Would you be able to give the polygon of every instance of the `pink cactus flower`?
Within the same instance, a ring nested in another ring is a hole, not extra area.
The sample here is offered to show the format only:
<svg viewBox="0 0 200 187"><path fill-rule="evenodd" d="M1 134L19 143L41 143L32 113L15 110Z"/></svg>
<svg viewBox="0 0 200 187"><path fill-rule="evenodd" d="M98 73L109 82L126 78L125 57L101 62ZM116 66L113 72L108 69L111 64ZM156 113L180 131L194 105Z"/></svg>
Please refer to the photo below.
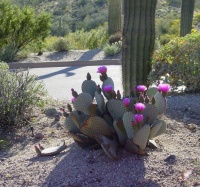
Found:
<svg viewBox="0 0 200 187"><path fill-rule="evenodd" d="M112 85L108 85L103 88L104 92L108 93L112 92L113 88Z"/></svg>
<svg viewBox="0 0 200 187"><path fill-rule="evenodd" d="M107 67L105 66L101 66L100 68L99 66L97 73L99 73L103 74L107 73Z"/></svg>
<svg viewBox="0 0 200 187"><path fill-rule="evenodd" d="M76 98L74 97L70 100L73 102L74 102Z"/></svg>
<svg viewBox="0 0 200 187"><path fill-rule="evenodd" d="M159 84L158 87L158 91L161 92L165 93L169 92L171 88L169 84Z"/></svg>
<svg viewBox="0 0 200 187"><path fill-rule="evenodd" d="M136 103L134 106L137 111L142 111L147 107L142 103Z"/></svg>
<svg viewBox="0 0 200 187"><path fill-rule="evenodd" d="M142 114L135 114L134 119L135 119L137 123L141 123L142 122L144 118Z"/></svg>
<svg viewBox="0 0 200 187"><path fill-rule="evenodd" d="M136 121L133 120L132 122L132 126L136 126L137 125Z"/></svg>
<svg viewBox="0 0 200 187"><path fill-rule="evenodd" d="M138 85L136 88L138 92L143 92L147 90L147 87L143 85Z"/></svg>
<svg viewBox="0 0 200 187"><path fill-rule="evenodd" d="M124 98L123 103L125 107L129 106L130 102L130 99L128 98Z"/></svg>

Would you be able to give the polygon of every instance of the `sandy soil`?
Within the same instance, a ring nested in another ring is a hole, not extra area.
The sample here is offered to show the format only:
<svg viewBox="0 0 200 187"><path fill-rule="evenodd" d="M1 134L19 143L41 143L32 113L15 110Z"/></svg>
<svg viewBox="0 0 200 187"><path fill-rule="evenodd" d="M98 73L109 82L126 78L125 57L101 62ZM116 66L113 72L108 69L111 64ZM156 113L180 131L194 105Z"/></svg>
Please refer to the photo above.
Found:
<svg viewBox="0 0 200 187"><path fill-rule="evenodd" d="M31 132L28 132L28 127L19 131L16 136L10 139L12 143L9 149L0 152L0 186L5 187L20 187L24 186L31 187L79 187L83 186L91 187L95 186L100 187L129 187L133 186L138 187L142 186L156 187L160 186L164 187L193 186L200 186L200 152L199 148L200 144L200 112L199 107L200 95L181 95L168 97L168 109L166 114L163 118L167 123L168 127L166 133L156 139L159 149L147 149L149 156L140 156L134 155L122 148L117 149L118 160L114 161L107 157L102 149L95 150L89 149L81 149L72 139L68 137L64 125L64 121L65 117L61 115L61 119L58 123L54 121L54 114L60 112L59 107L63 106L60 102L54 106L50 107L43 113L37 110L35 112L32 124L35 129L34 133L41 133L45 136L42 140L31 137ZM45 147L55 146L61 144L64 140L69 147L64 151L56 156L37 156L33 146L40 143Z"/></svg>

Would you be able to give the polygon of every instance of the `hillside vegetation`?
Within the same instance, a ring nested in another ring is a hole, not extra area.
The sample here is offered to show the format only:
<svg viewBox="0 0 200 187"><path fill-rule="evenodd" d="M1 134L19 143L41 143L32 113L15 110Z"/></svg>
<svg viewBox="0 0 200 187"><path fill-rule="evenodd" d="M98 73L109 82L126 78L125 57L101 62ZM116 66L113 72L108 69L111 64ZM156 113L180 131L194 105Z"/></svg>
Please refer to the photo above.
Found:
<svg viewBox="0 0 200 187"><path fill-rule="evenodd" d="M33 6L38 12L45 11L52 14L52 21L51 34L59 36L59 35L63 36L70 32L73 32L77 30L84 29L86 32L97 27L107 21L108 13L108 9L107 0L49 0L12 0L13 3L18 5L22 7L25 6ZM157 18L166 18L166 16L170 17L179 18L180 14L181 0L158 0L157 9ZM195 11L200 11L200 1L196 0Z"/></svg>

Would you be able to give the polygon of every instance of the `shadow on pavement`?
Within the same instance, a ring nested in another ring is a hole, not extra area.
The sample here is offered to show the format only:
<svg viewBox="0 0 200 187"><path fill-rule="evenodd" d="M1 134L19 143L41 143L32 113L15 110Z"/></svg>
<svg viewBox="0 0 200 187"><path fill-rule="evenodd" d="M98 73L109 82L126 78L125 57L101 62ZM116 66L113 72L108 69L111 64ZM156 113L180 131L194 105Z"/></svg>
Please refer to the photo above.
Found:
<svg viewBox="0 0 200 187"><path fill-rule="evenodd" d="M93 60L91 59L102 51L99 49L95 49L97 50L92 50L84 52L82 56L77 60L81 61L86 61Z"/></svg>
<svg viewBox="0 0 200 187"><path fill-rule="evenodd" d="M46 79L50 77L55 76L59 74L66 74L66 77L72 76L76 74L72 72L69 71L72 71L76 69L81 68L81 66L71 66L69 67L68 67L64 69L57 71L44 75L38 77L39 80Z"/></svg>

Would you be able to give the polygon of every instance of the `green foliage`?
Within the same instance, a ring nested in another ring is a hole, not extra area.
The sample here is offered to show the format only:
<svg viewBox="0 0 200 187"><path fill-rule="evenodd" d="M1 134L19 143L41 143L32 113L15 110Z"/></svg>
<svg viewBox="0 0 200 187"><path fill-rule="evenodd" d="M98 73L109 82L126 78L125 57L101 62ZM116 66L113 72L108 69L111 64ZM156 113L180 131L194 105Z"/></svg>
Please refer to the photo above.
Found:
<svg viewBox="0 0 200 187"><path fill-rule="evenodd" d="M69 33L66 37L67 41L69 41L70 47L70 49L77 49L75 50L82 49L94 49L103 47L108 40L107 28L105 24L104 26L100 26L96 29L93 29L89 32L85 32L83 29L75 32L73 33Z"/></svg>
<svg viewBox="0 0 200 187"><path fill-rule="evenodd" d="M53 49L56 51L60 52L64 52L69 50L69 42L64 38L59 38L53 45Z"/></svg>
<svg viewBox="0 0 200 187"><path fill-rule="evenodd" d="M0 70L8 70L9 68L8 64L2 61L0 61Z"/></svg>
<svg viewBox="0 0 200 187"><path fill-rule="evenodd" d="M200 50L199 46L200 40L200 33L194 32L196 33L189 34L181 38L177 37L176 39L172 40L167 44L159 50L155 51L153 59L154 64L153 65L153 69L149 77L150 82L154 82L160 79L164 76L166 82L168 82L175 88L178 86L182 85L186 86L186 91L190 92L195 91L200 91Z"/></svg>
<svg viewBox="0 0 200 187"><path fill-rule="evenodd" d="M0 69L0 109L1 107L0 114L0 128L1 128L5 129L11 127L9 126L18 127L24 125L30 117L31 113L31 110L34 106L41 105L41 102L43 102L42 96L45 96L45 92L44 87L42 83L38 83L35 76L33 75L29 75L29 71L25 72L21 70L17 71L18 70L12 71L7 70L3 69Z"/></svg>
<svg viewBox="0 0 200 187"><path fill-rule="evenodd" d="M0 56L1 60L8 61L12 61L17 53L19 51L26 47L26 46L32 42L34 42L43 41L48 34L49 33L50 25L50 15L46 13L40 13L40 14L36 16L35 11L34 9L29 7L25 7L21 9L17 6L9 3L5 0L1 0L3 1L0 1L0 12L1 12L3 16L0 16L0 46L1 52Z"/></svg>
<svg viewBox="0 0 200 187"><path fill-rule="evenodd" d="M117 54L121 51L121 42L116 42L114 43L105 45L103 49L105 56L113 56Z"/></svg>

